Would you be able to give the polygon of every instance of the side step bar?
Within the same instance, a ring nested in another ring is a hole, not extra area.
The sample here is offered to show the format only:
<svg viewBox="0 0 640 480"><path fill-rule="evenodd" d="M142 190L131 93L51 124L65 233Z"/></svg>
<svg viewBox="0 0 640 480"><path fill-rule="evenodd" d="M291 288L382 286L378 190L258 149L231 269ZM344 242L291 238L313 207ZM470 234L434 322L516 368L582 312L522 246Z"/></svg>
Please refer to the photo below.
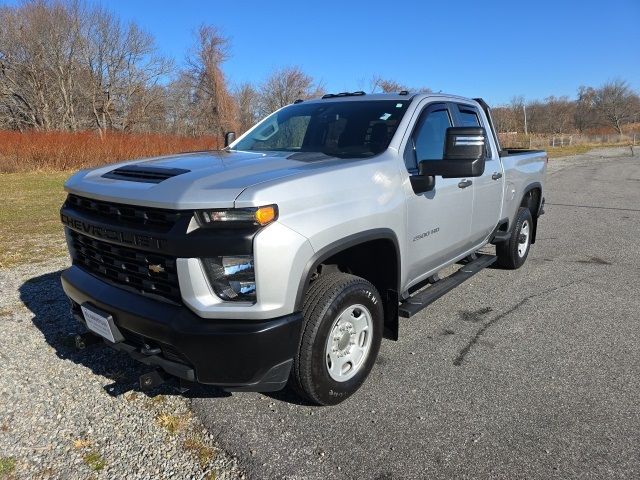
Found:
<svg viewBox="0 0 640 480"><path fill-rule="evenodd" d="M435 301L470 278L478 272L491 265L496 261L497 257L493 255L479 254L476 258L463 266L459 270L445 278L439 280L428 287L418 292L400 304L399 311L399 316L405 318L410 318Z"/></svg>

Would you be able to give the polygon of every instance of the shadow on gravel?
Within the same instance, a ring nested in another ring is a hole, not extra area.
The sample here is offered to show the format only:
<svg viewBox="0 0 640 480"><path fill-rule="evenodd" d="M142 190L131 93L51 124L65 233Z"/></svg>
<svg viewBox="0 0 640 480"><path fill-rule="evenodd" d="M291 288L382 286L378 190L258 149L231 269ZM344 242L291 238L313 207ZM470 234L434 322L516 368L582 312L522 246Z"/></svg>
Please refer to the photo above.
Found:
<svg viewBox="0 0 640 480"><path fill-rule="evenodd" d="M89 368L93 373L109 379L113 382L103 388L110 396L119 396L129 391L136 391L152 397L160 394L167 395L179 395L190 398L213 398L226 397L231 395L216 388L199 385L185 392L179 391L177 382L168 382L151 391L140 391L138 380L141 374L150 372L150 368L131 359L128 355L114 350L103 344L96 344L80 351L75 347L74 336L87 331L86 327L74 319L69 310L69 302L61 287L60 278L61 270L29 279L22 284L19 289L21 302L34 314L33 323L42 333L46 342L53 347L58 357Z"/></svg>

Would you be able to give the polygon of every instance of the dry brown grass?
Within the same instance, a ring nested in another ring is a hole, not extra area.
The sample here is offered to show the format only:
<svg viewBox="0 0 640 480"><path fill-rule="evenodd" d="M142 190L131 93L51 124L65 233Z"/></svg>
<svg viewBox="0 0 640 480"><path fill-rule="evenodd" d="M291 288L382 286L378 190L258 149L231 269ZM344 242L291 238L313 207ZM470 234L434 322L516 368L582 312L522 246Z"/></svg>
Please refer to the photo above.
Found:
<svg viewBox="0 0 640 480"><path fill-rule="evenodd" d="M198 460L200 466L204 469L211 461L215 457L215 453L214 449L204 443L197 436L193 436L188 438L183 441L183 446L185 450L190 452L194 454Z"/></svg>
<svg viewBox="0 0 640 480"><path fill-rule="evenodd" d="M66 250L62 225L59 218L59 210L65 198L63 183L70 173L62 172L31 172L29 173L0 173L0 236L0 268L28 262L35 263L65 254Z"/></svg>
<svg viewBox="0 0 640 480"><path fill-rule="evenodd" d="M585 145L572 145L570 146L563 146L552 148L546 149L549 158L553 158L584 154L599 146Z"/></svg>
<svg viewBox="0 0 640 480"><path fill-rule="evenodd" d="M0 131L0 172L23 172L39 170L52 171L68 171L130 159L184 152L208 150L221 147L221 143L211 136L201 137L189 137L161 134L132 134L109 132L102 139L96 132L30 132Z"/></svg>
<svg viewBox="0 0 640 480"><path fill-rule="evenodd" d="M189 420L190 416L188 415L177 415L165 413L159 413L155 419L157 424L166 430L172 435L177 433L184 428L187 424Z"/></svg>

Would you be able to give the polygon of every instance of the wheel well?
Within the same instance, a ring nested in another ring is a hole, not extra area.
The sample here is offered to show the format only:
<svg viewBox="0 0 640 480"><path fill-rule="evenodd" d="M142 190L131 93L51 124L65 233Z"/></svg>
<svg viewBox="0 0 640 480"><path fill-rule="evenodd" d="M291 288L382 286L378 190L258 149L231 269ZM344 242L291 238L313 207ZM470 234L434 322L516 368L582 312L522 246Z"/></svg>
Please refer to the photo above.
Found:
<svg viewBox="0 0 640 480"><path fill-rule="evenodd" d="M385 315L385 337L397 340L398 334L398 306L399 256L395 243L389 239L376 239L363 242L334 253L319 264L311 279L313 281L325 273L337 270L364 278L374 285L382 297Z"/></svg>
<svg viewBox="0 0 640 480"><path fill-rule="evenodd" d="M529 208L531 213L532 217L536 217L539 209L541 196L541 190L538 188L534 188L526 192L519 207L524 207Z"/></svg>
<svg viewBox="0 0 640 480"><path fill-rule="evenodd" d="M524 207L529 209L532 217L533 223L533 230L531 240L531 244L535 243L536 238L538 215L541 199L541 188L535 187L526 192L521 202L520 207Z"/></svg>

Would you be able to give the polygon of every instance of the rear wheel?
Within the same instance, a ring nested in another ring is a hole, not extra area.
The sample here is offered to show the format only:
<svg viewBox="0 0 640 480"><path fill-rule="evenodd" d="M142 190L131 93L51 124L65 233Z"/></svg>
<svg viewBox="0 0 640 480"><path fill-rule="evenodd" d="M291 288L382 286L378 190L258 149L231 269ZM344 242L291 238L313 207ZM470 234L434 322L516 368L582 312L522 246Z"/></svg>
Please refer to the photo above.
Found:
<svg viewBox="0 0 640 480"><path fill-rule="evenodd" d="M533 222L530 210L524 207L520 207L517 213L515 221L510 238L505 242L496 245L497 262L502 268L511 269L515 269L519 268L524 264L529 253L533 231Z"/></svg>
<svg viewBox="0 0 640 480"><path fill-rule="evenodd" d="M333 405L341 402L353 394L362 385L373 366L380 346L383 324L383 310L380 295L371 283L359 277L342 273L332 273L321 277L312 284L306 296L303 310L304 320L303 333L298 352L292 369L291 382L298 393L315 403L323 405Z"/></svg>

